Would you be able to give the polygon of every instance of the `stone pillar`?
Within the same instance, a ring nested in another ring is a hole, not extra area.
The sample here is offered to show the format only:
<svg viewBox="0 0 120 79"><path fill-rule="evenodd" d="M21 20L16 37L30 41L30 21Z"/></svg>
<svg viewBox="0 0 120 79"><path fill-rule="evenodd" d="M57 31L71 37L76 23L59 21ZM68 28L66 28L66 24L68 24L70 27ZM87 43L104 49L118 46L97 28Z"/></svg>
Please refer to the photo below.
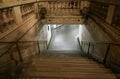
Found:
<svg viewBox="0 0 120 79"><path fill-rule="evenodd" d="M66 10L68 7L68 2L66 0L65 5Z"/></svg>
<svg viewBox="0 0 120 79"><path fill-rule="evenodd" d="M79 8L80 4L79 6L80 2L78 1L77 5L77 9L79 9Z"/></svg>
<svg viewBox="0 0 120 79"><path fill-rule="evenodd" d="M78 4L77 9L81 8L80 7L80 1L78 1Z"/></svg>
<svg viewBox="0 0 120 79"><path fill-rule="evenodd" d="M51 9L53 12L53 5L54 5L52 1L51 3Z"/></svg>
<svg viewBox="0 0 120 79"><path fill-rule="evenodd" d="M75 0L74 2L73 9L77 8L76 7L75 4Z"/></svg>
<svg viewBox="0 0 120 79"><path fill-rule="evenodd" d="M64 2L64 9L66 9L66 2Z"/></svg>
<svg viewBox="0 0 120 79"><path fill-rule="evenodd" d="M49 9L48 2L46 2L46 6L48 7L45 8Z"/></svg>
<svg viewBox="0 0 120 79"><path fill-rule="evenodd" d="M13 7L13 14L15 18L16 23L19 24L22 22L22 16L20 8L20 6L16 6L18 7Z"/></svg>
<svg viewBox="0 0 120 79"><path fill-rule="evenodd" d="M63 6L64 4L63 3L65 2L61 1L61 8L63 11Z"/></svg>
<svg viewBox="0 0 120 79"><path fill-rule="evenodd" d="M56 2L54 2L54 9L56 12Z"/></svg>
<svg viewBox="0 0 120 79"><path fill-rule="evenodd" d="M81 1L80 5L81 5L80 9L83 9L84 7L84 1Z"/></svg>
<svg viewBox="0 0 120 79"><path fill-rule="evenodd" d="M57 12L57 0L55 3L55 8Z"/></svg>
<svg viewBox="0 0 120 79"><path fill-rule="evenodd" d="M57 1L56 3L56 9L58 12L58 5L59 5Z"/></svg>
<svg viewBox="0 0 120 79"><path fill-rule="evenodd" d="M45 3L45 7L47 10L47 2L43 2Z"/></svg>
<svg viewBox="0 0 120 79"><path fill-rule="evenodd" d="M66 0L64 4L65 12L67 12L67 4Z"/></svg>
<svg viewBox="0 0 120 79"><path fill-rule="evenodd" d="M50 3L48 1L48 10L50 10Z"/></svg>
<svg viewBox="0 0 120 79"><path fill-rule="evenodd" d="M59 2L56 2L57 10L58 12L59 10Z"/></svg>
<svg viewBox="0 0 120 79"><path fill-rule="evenodd" d="M62 8L62 3L60 1L60 11Z"/></svg>
<svg viewBox="0 0 120 79"><path fill-rule="evenodd" d="M60 2L58 2L58 7L59 9L58 10L60 11Z"/></svg>
<svg viewBox="0 0 120 79"><path fill-rule="evenodd" d="M51 2L49 2L49 10L51 13Z"/></svg>
<svg viewBox="0 0 120 79"><path fill-rule="evenodd" d="M39 18L39 12L38 7L38 3L34 3L35 10L36 18Z"/></svg>
<svg viewBox="0 0 120 79"><path fill-rule="evenodd" d="M53 12L55 9L55 2L52 2Z"/></svg>
<svg viewBox="0 0 120 79"><path fill-rule="evenodd" d="M110 5L108 8L107 16L106 19L106 23L107 21L110 25L112 22L112 20L114 15L115 9L115 5Z"/></svg>
<svg viewBox="0 0 120 79"><path fill-rule="evenodd" d="M64 5L65 13L67 9L66 6L66 1L65 0Z"/></svg>

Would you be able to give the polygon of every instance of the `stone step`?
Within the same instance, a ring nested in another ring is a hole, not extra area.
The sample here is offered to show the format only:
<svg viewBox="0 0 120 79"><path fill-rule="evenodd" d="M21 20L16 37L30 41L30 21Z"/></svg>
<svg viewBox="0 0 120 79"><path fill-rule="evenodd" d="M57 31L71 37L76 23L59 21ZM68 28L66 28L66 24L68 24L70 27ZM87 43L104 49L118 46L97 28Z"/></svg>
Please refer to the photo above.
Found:
<svg viewBox="0 0 120 79"><path fill-rule="evenodd" d="M34 61L38 61L36 60L41 61L57 61L70 62L79 62L83 61L92 62L96 62L92 60L93 59L81 58L77 58L79 57L74 58L62 57L53 58L49 58L45 57L46 58L42 58L38 57L40 58L34 59Z"/></svg>
<svg viewBox="0 0 120 79"><path fill-rule="evenodd" d="M36 56L35 56L33 60L37 59L38 60L53 60L51 59L58 60L71 60L69 59L74 60L81 60L79 59L87 60L91 60L93 59L89 59L86 57L79 57L81 56L76 57L70 56L72 57L67 56L69 57L46 57L43 55L44 56L38 55Z"/></svg>
<svg viewBox="0 0 120 79"><path fill-rule="evenodd" d="M27 68L29 69L23 72L36 72L34 73L41 72L78 72L91 73L113 73L109 70L104 68L105 69L101 68L92 68L78 67L48 67L50 68L46 67L41 67L37 68L39 67L35 68L36 67L32 68Z"/></svg>
<svg viewBox="0 0 120 79"><path fill-rule="evenodd" d="M30 77L39 78L64 78L68 79L72 78L77 79L75 78L84 79L116 79L116 76L112 74L104 73L89 73L75 72L38 72L36 73L32 72L28 72L28 73L23 75L24 77L28 77L32 78Z"/></svg>
<svg viewBox="0 0 120 79"><path fill-rule="evenodd" d="M41 60L43 61L39 60L35 60L34 62L33 60L33 64L37 64L35 63L40 64L54 64L52 63L59 64L96 64L96 62L92 61L83 61L85 60L81 61L83 60L79 61L81 60L77 61L78 60L74 61L70 61L66 60L62 61L57 61L47 60L49 61ZM41 63L38 63L39 62Z"/></svg>
<svg viewBox="0 0 120 79"><path fill-rule="evenodd" d="M53 57L49 56L47 57L43 56L39 57L41 56L36 56L33 60L29 66L24 66L23 70L22 71L21 78L18 79L117 79L115 75L116 74L113 74L111 70L104 67L104 65L97 63L91 59L90 59L83 57Z"/></svg>
<svg viewBox="0 0 120 79"><path fill-rule="evenodd" d="M102 64L98 64L90 63L73 63L75 64L69 63L53 63L55 62L52 63L48 62L50 63L46 63L42 62L44 63L40 62L42 63L33 63L32 66L52 66L50 67L54 66L55 68L55 66L68 67L75 67L73 66L78 67L89 67L87 66L92 67L94 66L95 67L100 67L105 68Z"/></svg>
<svg viewBox="0 0 120 79"><path fill-rule="evenodd" d="M53 78L55 77L51 78L45 78L33 77L25 77L21 78L18 79L62 79L64 78Z"/></svg>
<svg viewBox="0 0 120 79"><path fill-rule="evenodd" d="M37 63L38 61L34 61L34 63L41 64L42 62L43 64L47 64L52 63L50 64L54 63L58 64L56 63L60 64L64 63L63 64L65 63L68 64L66 63L71 64L69 63L73 64L71 63L78 64L95 64L95 62L91 61L67 61L69 62L63 61L39 61L41 63L38 63Z"/></svg>

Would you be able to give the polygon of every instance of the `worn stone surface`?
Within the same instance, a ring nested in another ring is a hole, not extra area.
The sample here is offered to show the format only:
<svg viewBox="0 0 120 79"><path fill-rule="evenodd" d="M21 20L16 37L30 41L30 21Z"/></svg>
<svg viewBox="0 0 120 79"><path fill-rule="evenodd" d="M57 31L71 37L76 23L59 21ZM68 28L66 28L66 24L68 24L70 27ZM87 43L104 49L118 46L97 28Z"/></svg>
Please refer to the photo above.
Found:
<svg viewBox="0 0 120 79"><path fill-rule="evenodd" d="M64 78L62 79L66 78L75 79L81 78L84 79L82 78L89 79L117 79L115 75L110 71L112 70L107 69L102 65L95 62L90 59L89 59L82 57L69 56L66 55L66 57L62 56L57 56L57 55L53 57L52 55L51 56L41 55L43 56L38 56L34 58L33 59L33 63L28 66L24 66L23 71L21 74L19 79L33 79L40 78L45 79L43 78L47 79L54 78L52 79L56 78L59 79ZM57 54L56 53L58 52L55 52L51 54ZM62 52L61 50L61 54L66 52ZM75 51L72 52L75 53Z"/></svg>

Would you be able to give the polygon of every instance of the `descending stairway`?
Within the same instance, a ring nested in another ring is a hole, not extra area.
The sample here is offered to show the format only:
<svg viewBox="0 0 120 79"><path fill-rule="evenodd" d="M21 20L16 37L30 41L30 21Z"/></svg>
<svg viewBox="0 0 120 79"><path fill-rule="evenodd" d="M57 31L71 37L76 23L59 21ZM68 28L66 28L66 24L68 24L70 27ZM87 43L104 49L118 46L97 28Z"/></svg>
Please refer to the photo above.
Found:
<svg viewBox="0 0 120 79"><path fill-rule="evenodd" d="M115 75L113 74L111 70L106 68L101 64L96 63L96 62L91 59L85 58L87 57L70 56L66 57L68 56L61 56L63 55L59 56L55 55L53 56L43 55L41 56L37 56L32 59L32 63L28 65L24 65L23 70L22 68L22 73L20 74L20 78L18 79L117 79Z"/></svg>

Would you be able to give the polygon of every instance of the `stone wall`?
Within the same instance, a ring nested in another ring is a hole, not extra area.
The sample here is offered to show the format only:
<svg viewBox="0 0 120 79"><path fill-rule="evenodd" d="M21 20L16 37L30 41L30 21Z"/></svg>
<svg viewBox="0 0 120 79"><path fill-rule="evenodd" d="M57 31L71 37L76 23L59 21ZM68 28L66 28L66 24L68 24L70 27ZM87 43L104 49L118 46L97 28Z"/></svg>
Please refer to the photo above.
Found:
<svg viewBox="0 0 120 79"><path fill-rule="evenodd" d="M88 51L88 46L89 42L95 41L94 40L89 31L84 24L80 25L79 26L79 37L78 37L81 45L84 52L85 53L89 52Z"/></svg>
<svg viewBox="0 0 120 79"><path fill-rule="evenodd" d="M84 52L88 54L89 53L91 55L93 55L91 56L100 62L103 62L107 51L109 45L107 43L111 42L111 40L109 36L100 28L98 24L93 21L93 20L89 18L87 21L87 24L86 25L82 25L80 26L80 30L79 37L82 48Z"/></svg>
<svg viewBox="0 0 120 79"><path fill-rule="evenodd" d="M98 42L92 43L93 44L89 46L91 47L89 48L92 53L93 53L92 56L98 60L101 60L102 57L102 62L104 62L107 66L111 67L112 70L119 73L120 69L120 42L119 38L120 40L119 23L119 11L116 9L119 8L120 1L118 0L110 0L108 3L108 0L94 0L96 1L92 1L90 7L90 13L89 18L92 18L88 20L88 26L89 24L90 28L89 27L87 28L91 30L91 35L92 33L93 37L95 37ZM100 29L102 30L99 30Z"/></svg>
<svg viewBox="0 0 120 79"><path fill-rule="evenodd" d="M86 39L84 40L88 39L87 42L84 42L83 40L82 46L85 52L90 54L91 56L92 54L92 57L100 62L105 63L106 63L107 66L111 67L112 70L118 73L120 73L119 70L120 72L120 58L119 60L120 56L120 45L119 40L118 40L117 40L115 36L117 36L116 34L112 39L108 34L110 34L111 32L111 31L107 31L107 34L106 31L104 30L108 29L110 28L108 27L107 29L107 25L106 28L103 30L101 27L102 26L95 22L97 21L94 20L89 18L87 24L86 28L87 28L89 33L91 34L89 35L85 32L84 31L84 35L83 38L86 34ZM99 23L103 25L104 28L105 26L104 24L106 23L101 23L104 21L99 21ZM92 36L90 37L94 39L93 42L89 40L91 39L87 38L91 36L90 35ZM113 30L112 32L113 34L114 32ZM116 42L115 42L116 40L118 41ZM120 37L116 37L118 38Z"/></svg>

